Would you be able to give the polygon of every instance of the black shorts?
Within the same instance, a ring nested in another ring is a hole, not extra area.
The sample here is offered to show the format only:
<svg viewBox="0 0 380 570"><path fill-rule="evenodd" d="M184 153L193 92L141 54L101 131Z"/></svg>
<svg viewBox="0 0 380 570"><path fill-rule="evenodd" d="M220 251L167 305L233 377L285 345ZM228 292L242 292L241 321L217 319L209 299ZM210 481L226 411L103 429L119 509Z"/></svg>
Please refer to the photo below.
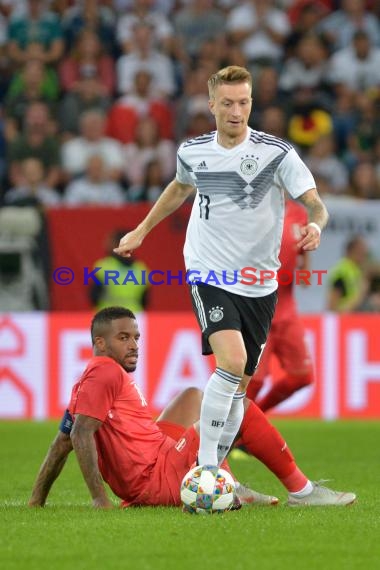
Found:
<svg viewBox="0 0 380 570"><path fill-rule="evenodd" d="M202 355L212 354L212 350L208 340L209 336L216 331L225 330L239 330L242 334L247 354L247 362L244 374L252 375L257 365L263 346L266 342L277 301L277 291L266 296L253 298L232 293L214 286L197 283L190 286L193 309L195 313L202 332Z"/></svg>

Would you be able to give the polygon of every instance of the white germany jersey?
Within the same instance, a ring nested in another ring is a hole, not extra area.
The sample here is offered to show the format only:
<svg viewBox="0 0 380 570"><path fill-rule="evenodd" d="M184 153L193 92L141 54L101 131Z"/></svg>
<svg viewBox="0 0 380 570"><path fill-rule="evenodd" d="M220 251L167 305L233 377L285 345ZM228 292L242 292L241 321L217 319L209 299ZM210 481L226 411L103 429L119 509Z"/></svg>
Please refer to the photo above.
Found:
<svg viewBox="0 0 380 570"><path fill-rule="evenodd" d="M290 144L281 139L249 128L246 139L236 147L227 149L218 144L216 131L184 142L178 149L176 178L181 183L193 185L197 190L187 230L184 252L186 269L193 272L191 276L211 285L245 296L258 297L270 294L277 288L277 280L266 277L263 271L276 272L280 266L278 258L283 227L284 209L284 188L294 199L316 186L311 173ZM248 280L240 277L249 274ZM256 281L251 275L258 276Z"/></svg>

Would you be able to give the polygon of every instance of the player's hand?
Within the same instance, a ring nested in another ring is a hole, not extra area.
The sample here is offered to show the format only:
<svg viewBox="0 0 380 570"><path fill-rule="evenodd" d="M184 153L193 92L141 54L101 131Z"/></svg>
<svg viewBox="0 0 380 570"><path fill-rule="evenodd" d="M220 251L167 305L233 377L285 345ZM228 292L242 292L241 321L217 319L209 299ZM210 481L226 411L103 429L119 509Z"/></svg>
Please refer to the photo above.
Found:
<svg viewBox="0 0 380 570"><path fill-rule="evenodd" d="M298 242L297 246L300 250L311 251L317 249L320 243L320 232L314 227L310 225L307 225L299 229L302 237L301 241Z"/></svg>
<svg viewBox="0 0 380 570"><path fill-rule="evenodd" d="M108 497L101 497L94 499L93 500L93 507L99 509L113 509L114 507L113 503L108 499Z"/></svg>
<svg viewBox="0 0 380 570"><path fill-rule="evenodd" d="M138 229L136 229L127 233L120 241L118 247L113 249L115 253L123 257L130 257L132 252L141 245L142 241L143 241L143 237Z"/></svg>

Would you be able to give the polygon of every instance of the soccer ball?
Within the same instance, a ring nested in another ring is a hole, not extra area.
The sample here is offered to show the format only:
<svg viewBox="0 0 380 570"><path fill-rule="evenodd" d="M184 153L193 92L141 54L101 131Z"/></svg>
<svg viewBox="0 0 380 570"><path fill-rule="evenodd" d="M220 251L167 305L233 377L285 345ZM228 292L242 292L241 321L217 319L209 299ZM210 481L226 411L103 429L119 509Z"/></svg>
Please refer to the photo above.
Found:
<svg viewBox="0 0 380 570"><path fill-rule="evenodd" d="M180 493L184 511L194 514L206 514L221 513L230 509L234 502L236 485L234 480L231 474L225 470L217 466L207 465L193 467L183 478L181 485Z"/></svg>

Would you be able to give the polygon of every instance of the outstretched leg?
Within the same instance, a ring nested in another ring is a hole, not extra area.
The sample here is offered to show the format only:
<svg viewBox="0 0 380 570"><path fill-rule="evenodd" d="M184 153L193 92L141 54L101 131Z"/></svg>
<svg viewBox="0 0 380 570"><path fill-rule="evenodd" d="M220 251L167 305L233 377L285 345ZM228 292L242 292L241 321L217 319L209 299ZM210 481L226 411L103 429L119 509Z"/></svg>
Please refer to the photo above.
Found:
<svg viewBox="0 0 380 570"><path fill-rule="evenodd" d="M254 399L259 408L265 412L269 410L290 397L295 392L313 383L314 379L314 372L311 357L305 339L305 331L298 315L293 313L290 318L285 321L278 323L271 333L272 337L272 351L278 359L282 369L285 374L279 379L275 381L267 394L261 398L252 397L250 393L247 395L252 399Z"/></svg>

